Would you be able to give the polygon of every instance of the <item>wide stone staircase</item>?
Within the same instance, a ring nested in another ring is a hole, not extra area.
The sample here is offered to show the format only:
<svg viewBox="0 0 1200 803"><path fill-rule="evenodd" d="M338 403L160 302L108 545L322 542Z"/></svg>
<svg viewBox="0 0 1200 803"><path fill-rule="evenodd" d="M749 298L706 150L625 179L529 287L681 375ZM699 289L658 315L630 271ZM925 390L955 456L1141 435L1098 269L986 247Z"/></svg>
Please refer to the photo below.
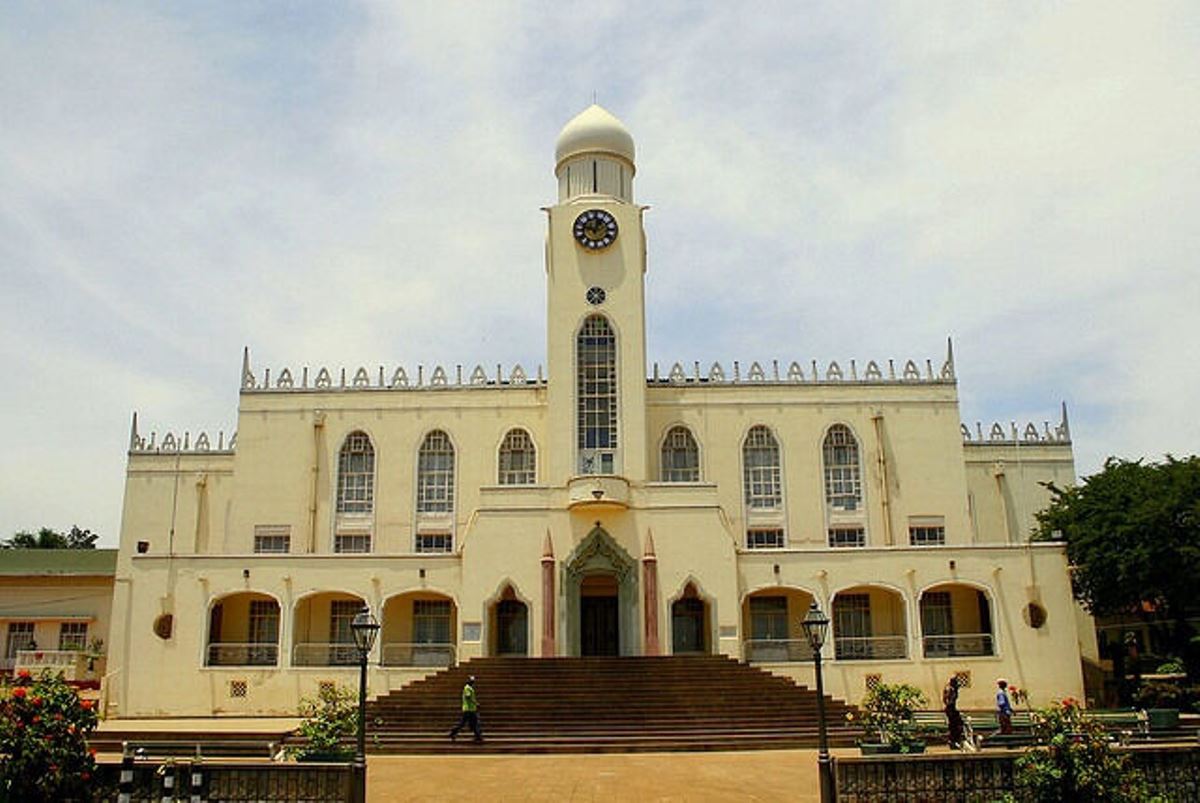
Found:
<svg viewBox="0 0 1200 803"><path fill-rule="evenodd" d="M368 703L368 752L440 753L448 750L541 753L734 750L813 747L817 745L817 695L806 687L723 656L674 656L670 657L480 658L438 673ZM459 716L461 688L470 674L475 676L485 742L473 745L469 730L452 746L446 735ZM847 704L827 697L825 706L831 746L851 746L862 731L846 723Z"/></svg>

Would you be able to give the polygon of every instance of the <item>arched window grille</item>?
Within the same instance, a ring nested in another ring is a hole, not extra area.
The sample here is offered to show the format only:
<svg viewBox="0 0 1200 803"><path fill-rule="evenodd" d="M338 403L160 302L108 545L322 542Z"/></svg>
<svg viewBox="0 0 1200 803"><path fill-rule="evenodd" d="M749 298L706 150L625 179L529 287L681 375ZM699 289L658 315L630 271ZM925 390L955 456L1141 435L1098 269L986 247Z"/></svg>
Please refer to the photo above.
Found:
<svg viewBox="0 0 1200 803"><path fill-rule="evenodd" d="M336 509L338 513L363 514L373 512L373 497L375 453L369 437L365 432L355 431L346 437L339 453Z"/></svg>
<svg viewBox="0 0 1200 803"><path fill-rule="evenodd" d="M746 506L751 509L778 509L781 505L781 475L778 443L768 428L760 425L752 428L747 435L743 448L744 490Z"/></svg>
<svg viewBox="0 0 1200 803"><path fill-rule="evenodd" d="M498 477L499 484L511 485L533 484L536 480L536 450L528 433L522 429L513 429L507 433L502 443L499 454Z"/></svg>
<svg viewBox="0 0 1200 803"><path fill-rule="evenodd" d="M662 445L661 464L661 481L666 482L699 482L700 476L698 446L690 430L684 426L676 426L669 430Z"/></svg>
<svg viewBox="0 0 1200 803"><path fill-rule="evenodd" d="M618 445L617 411L616 338L606 318L594 314L586 319L577 337L577 443L579 451L580 473L612 473L614 469L614 455Z"/></svg>
<svg viewBox="0 0 1200 803"><path fill-rule="evenodd" d="M844 425L838 424L830 427L824 441L823 450L826 501L829 507L841 510L859 510L862 505L861 475L858 443L850 429Z"/></svg>
<svg viewBox="0 0 1200 803"><path fill-rule="evenodd" d="M449 513L453 511L454 495L454 448L447 434L439 429L426 434L418 455L417 486L417 513Z"/></svg>

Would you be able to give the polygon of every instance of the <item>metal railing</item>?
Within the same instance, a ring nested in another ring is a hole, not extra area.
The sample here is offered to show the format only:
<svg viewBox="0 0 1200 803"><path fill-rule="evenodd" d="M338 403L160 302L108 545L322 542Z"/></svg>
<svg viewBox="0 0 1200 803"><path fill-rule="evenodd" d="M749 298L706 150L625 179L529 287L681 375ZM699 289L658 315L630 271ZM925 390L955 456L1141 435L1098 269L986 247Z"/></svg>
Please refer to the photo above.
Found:
<svg viewBox="0 0 1200 803"><path fill-rule="evenodd" d="M925 657L935 658L940 657L956 657L991 656L995 654L992 635L988 633L932 635L923 637L923 649Z"/></svg>
<svg viewBox="0 0 1200 803"><path fill-rule="evenodd" d="M811 662L813 658L813 652L811 646L806 639L749 639L744 642L744 651L746 662Z"/></svg>
<svg viewBox="0 0 1200 803"><path fill-rule="evenodd" d="M13 671L27 670L34 676L46 671L62 675L66 680L82 680L85 674L86 656L81 650L26 650L18 650L12 667Z"/></svg>
<svg viewBox="0 0 1200 803"><path fill-rule="evenodd" d="M274 666L278 665L279 651L278 643L213 643L208 645L206 666Z"/></svg>
<svg viewBox="0 0 1200 803"><path fill-rule="evenodd" d="M381 666L392 666L442 667L454 665L456 652L454 644L446 643L387 643L382 645Z"/></svg>
<svg viewBox="0 0 1200 803"><path fill-rule="evenodd" d="M906 659L908 651L908 638L903 635L883 635L864 637L834 637L835 659L840 660L891 660Z"/></svg>
<svg viewBox="0 0 1200 803"><path fill-rule="evenodd" d="M315 642L294 644L292 652L292 666L358 666L360 661L359 651L353 642L332 642L322 643Z"/></svg>

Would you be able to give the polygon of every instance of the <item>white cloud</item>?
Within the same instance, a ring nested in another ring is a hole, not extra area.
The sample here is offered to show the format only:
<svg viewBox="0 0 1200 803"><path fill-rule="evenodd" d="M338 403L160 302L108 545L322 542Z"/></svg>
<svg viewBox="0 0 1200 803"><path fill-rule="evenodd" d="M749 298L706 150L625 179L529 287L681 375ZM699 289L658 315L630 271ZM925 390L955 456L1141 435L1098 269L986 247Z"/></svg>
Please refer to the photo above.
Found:
<svg viewBox="0 0 1200 803"><path fill-rule="evenodd" d="M0 404L17 428L6 440L6 475L0 485L0 536L19 528L80 523L115 539L129 411L139 408L147 428L205 430L234 425L240 348L250 344L256 366L500 363L535 366L543 357L542 205L553 201L552 146L559 126L588 102L592 91L632 128L639 147L638 199L649 204L651 361L940 358L947 333L955 335L964 418L1054 418L1060 398L1070 402L1080 470L1095 471L1104 455L1200 451L1200 425L1190 413L1200 396L1194 317L1200 289L1194 270L1200 159L1192 142L1200 117L1200 37L1187 5L773 5L609 4L588 14L552 4L373 4L336 10L279 5L274 15L236 8L6 6L0 18L0 107L13 111L0 129L0 337L9 375Z"/></svg>

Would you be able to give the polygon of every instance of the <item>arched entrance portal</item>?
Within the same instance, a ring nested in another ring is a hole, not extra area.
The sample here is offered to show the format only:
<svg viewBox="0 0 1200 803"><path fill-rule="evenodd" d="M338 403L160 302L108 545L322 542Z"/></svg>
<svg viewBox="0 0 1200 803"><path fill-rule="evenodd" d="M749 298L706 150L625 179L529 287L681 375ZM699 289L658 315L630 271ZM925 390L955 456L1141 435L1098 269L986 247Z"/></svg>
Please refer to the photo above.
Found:
<svg viewBox="0 0 1200 803"><path fill-rule="evenodd" d="M672 617L672 654L701 653L709 653L708 626L708 607L703 599L699 596L694 585L689 582L680 598L673 602L671 609Z"/></svg>
<svg viewBox="0 0 1200 803"><path fill-rule="evenodd" d="M493 635L492 654L499 656L528 656L528 634L529 628L528 607L516 594L512 586L507 585L492 608L492 631Z"/></svg>
<svg viewBox="0 0 1200 803"><path fill-rule="evenodd" d="M571 655L632 655L639 651L637 589L638 581L637 562L605 531L598 525L578 546L563 566L563 592L566 604L567 646Z"/></svg>

